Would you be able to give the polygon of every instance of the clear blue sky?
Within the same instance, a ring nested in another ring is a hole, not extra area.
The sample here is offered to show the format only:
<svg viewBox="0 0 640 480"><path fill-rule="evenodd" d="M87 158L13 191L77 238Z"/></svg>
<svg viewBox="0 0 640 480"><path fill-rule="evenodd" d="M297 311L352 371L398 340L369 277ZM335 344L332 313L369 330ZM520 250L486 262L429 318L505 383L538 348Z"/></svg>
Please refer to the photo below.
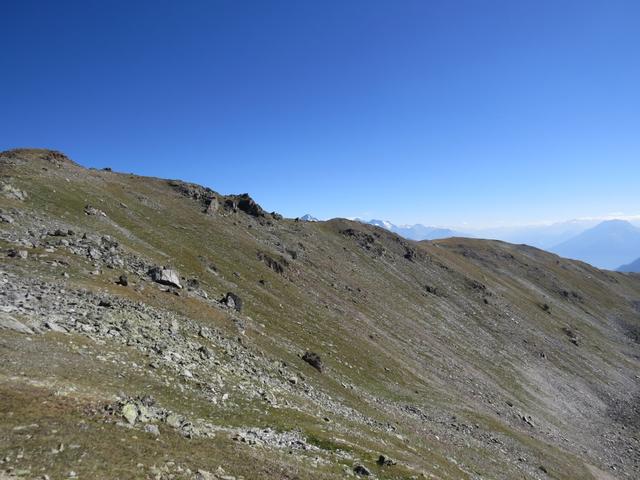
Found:
<svg viewBox="0 0 640 480"><path fill-rule="evenodd" d="M199 182L224 193L249 192L266 208L292 217L309 212L319 217L362 216L443 225L519 223L615 213L640 214L640 1L345 0L173 1L17 1L0 3L0 149L22 146L59 148L84 165Z"/></svg>

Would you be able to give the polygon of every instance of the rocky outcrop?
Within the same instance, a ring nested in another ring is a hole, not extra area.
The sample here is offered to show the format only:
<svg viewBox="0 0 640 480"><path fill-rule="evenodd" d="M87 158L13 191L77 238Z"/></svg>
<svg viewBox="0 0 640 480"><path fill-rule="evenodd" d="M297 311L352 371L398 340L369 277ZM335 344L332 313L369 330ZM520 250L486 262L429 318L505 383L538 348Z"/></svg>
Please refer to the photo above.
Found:
<svg viewBox="0 0 640 480"><path fill-rule="evenodd" d="M212 215L217 214L228 214L242 212L254 217L264 218L268 216L277 221L283 217L275 212L269 214L247 193L236 195L220 195L211 189L197 184L185 182L177 180L171 180L167 183L182 195L199 203L204 213Z"/></svg>
<svg viewBox="0 0 640 480"><path fill-rule="evenodd" d="M281 275L283 275L289 264L287 260L281 257L282 258L277 259L265 252L259 251L257 255L258 260L262 261L264 264L272 270Z"/></svg>
<svg viewBox="0 0 640 480"><path fill-rule="evenodd" d="M225 208L234 212L241 211L249 215L256 217L265 217L266 213L259 204L258 204L246 193L238 195L233 195L225 197Z"/></svg>
<svg viewBox="0 0 640 480"><path fill-rule="evenodd" d="M62 153L58 151L46 149L19 148L0 152L0 163L13 163L11 164L23 163L31 161L45 161L59 168L66 164L67 165L78 165Z"/></svg>

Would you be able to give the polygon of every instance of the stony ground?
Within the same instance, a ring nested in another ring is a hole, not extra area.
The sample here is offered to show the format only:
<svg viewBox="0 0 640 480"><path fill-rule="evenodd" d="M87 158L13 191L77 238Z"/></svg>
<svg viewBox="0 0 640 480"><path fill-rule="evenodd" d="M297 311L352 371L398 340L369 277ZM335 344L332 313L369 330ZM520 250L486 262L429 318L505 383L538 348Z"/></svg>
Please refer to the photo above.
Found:
<svg viewBox="0 0 640 480"><path fill-rule="evenodd" d="M640 477L640 277L599 270L525 246L489 241L461 239L414 243L377 228L343 220L303 222L266 212L247 195L224 196L198 185L83 168L60 153L46 150L18 150L0 153L0 478L314 479L355 477L389 479L631 479Z"/></svg>

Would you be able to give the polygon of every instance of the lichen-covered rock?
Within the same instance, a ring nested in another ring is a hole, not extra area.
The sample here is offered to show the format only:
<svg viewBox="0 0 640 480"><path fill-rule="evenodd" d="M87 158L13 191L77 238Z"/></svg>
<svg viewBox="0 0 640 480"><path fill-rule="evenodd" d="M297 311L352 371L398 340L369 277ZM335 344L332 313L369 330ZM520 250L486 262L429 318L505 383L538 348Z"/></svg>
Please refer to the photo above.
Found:
<svg viewBox="0 0 640 480"><path fill-rule="evenodd" d="M132 403L126 403L122 409L122 414L129 424L134 425L138 416L138 411L136 405Z"/></svg>

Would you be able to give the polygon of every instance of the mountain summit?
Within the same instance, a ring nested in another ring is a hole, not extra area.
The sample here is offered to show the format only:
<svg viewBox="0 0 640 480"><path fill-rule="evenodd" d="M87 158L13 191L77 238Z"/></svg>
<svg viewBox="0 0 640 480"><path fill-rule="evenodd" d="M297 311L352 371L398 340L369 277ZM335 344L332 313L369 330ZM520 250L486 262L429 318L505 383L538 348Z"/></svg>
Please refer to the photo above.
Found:
<svg viewBox="0 0 640 480"><path fill-rule="evenodd" d="M209 479L273 479L324 480L348 478L407 479L581 479L640 478L639 357L640 277L604 271L527 246L465 238L415 242L379 227L343 219L309 223L266 212L248 194L224 195L192 183L85 168L56 153L42 150L16 150L0 154L0 478Z"/></svg>

